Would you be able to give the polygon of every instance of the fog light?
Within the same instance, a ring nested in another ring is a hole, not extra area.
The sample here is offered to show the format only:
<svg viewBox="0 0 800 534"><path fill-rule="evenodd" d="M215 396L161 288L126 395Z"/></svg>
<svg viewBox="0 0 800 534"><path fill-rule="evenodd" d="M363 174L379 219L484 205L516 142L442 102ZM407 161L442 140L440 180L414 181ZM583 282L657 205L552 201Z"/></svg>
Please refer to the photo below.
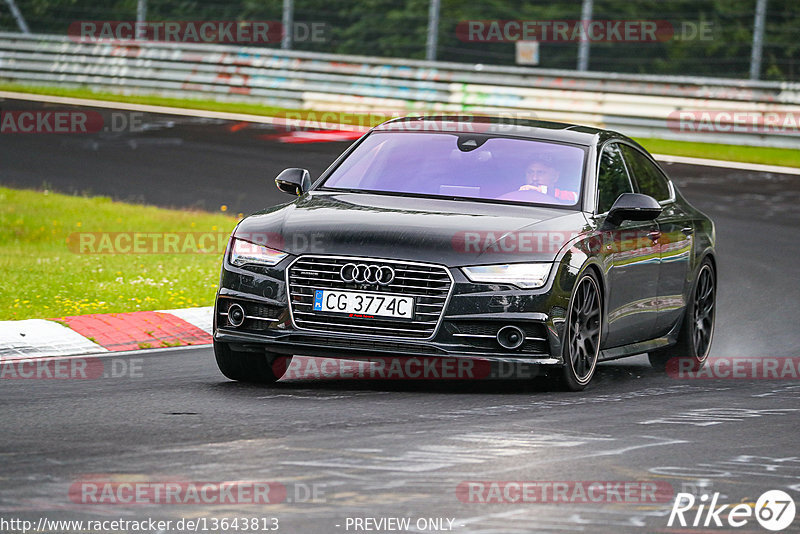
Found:
<svg viewBox="0 0 800 534"><path fill-rule="evenodd" d="M523 343L525 339L525 333L518 327L509 325L500 329L497 334L497 341L502 347L508 350L514 350L520 347Z"/></svg>
<svg viewBox="0 0 800 534"><path fill-rule="evenodd" d="M245 312L242 306L236 303L234 303L229 306L228 311L228 321L230 325L234 327L238 327L242 325L244 321L245 317Z"/></svg>

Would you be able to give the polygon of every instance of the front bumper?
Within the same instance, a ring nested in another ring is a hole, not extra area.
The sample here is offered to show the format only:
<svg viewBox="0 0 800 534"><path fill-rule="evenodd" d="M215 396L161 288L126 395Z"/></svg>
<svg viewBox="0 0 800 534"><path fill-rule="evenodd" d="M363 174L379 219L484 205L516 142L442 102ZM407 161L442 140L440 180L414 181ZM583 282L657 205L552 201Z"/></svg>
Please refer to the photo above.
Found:
<svg viewBox="0 0 800 534"><path fill-rule="evenodd" d="M214 340L235 345L235 350L266 351L278 354L339 358L366 358L374 355L412 357L426 356L435 357L475 358L495 361L535 363L549 365L562 364L560 335L570 292L560 290L558 272L541 290L520 290L510 286L494 284L477 284L468 280L459 269L449 269L453 279L452 294L435 334L428 340L358 334L351 332L318 331L297 327L289 311L285 271L286 260L274 268L263 268L257 271L237 268L225 262L214 315ZM526 333L526 341L517 350L507 350L500 346L493 334L505 325L517 326ZM232 301L246 308L248 317L240 327L230 326L225 312Z"/></svg>
<svg viewBox="0 0 800 534"><path fill-rule="evenodd" d="M468 358L513 363L535 363L545 365L561 364L560 360L545 353L531 354L523 354L515 352L502 352L476 351L470 347L446 346L440 343L428 342L357 338L338 334L322 334L298 331L277 335L262 335L221 328L215 331L214 339L219 342L230 343L235 350L258 352L264 351L284 355L299 355L319 357L347 359L354 358L367 358L372 356L411 357L431 357Z"/></svg>

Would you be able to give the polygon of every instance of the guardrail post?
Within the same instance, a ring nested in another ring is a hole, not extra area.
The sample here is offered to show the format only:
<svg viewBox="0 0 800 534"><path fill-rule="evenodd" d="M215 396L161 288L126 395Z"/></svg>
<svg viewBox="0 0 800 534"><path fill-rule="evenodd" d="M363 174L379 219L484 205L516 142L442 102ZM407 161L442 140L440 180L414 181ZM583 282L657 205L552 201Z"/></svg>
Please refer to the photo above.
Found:
<svg viewBox="0 0 800 534"><path fill-rule="evenodd" d="M592 19L593 9L593 0L583 0L581 16L581 24L583 27L583 32L584 38L579 42L577 71L584 71L588 70L589 55L590 49L590 42L588 38L588 26Z"/></svg>
<svg viewBox="0 0 800 534"><path fill-rule="evenodd" d="M287 50L291 49L293 37L292 33L293 27L293 0L283 0L283 12L282 19L283 33L281 43L281 48Z"/></svg>
<svg viewBox="0 0 800 534"><path fill-rule="evenodd" d="M31 33L24 18L19 10L16 5L14 0L6 0L7 5L8 5L12 15L15 19L18 26L21 32L25 34Z"/></svg>
<svg viewBox="0 0 800 534"><path fill-rule="evenodd" d="M426 49L426 59L430 61L435 61L437 53L438 32L440 5L440 0L430 0L428 25Z"/></svg>
<svg viewBox="0 0 800 534"><path fill-rule="evenodd" d="M138 40L144 39L146 37L146 33L143 26L146 21L147 17L147 0L137 0L137 26L135 34L135 38Z"/></svg>
<svg viewBox="0 0 800 534"><path fill-rule="evenodd" d="M760 77L765 20L767 5L767 0L757 0L754 24L752 52L751 51L750 80L758 80Z"/></svg>

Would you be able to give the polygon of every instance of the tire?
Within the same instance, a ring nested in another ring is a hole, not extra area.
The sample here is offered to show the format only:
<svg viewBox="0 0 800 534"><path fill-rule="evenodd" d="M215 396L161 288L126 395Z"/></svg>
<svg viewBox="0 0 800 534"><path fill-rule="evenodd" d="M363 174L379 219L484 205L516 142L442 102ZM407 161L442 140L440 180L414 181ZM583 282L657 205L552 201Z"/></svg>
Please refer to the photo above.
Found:
<svg viewBox="0 0 800 534"><path fill-rule="evenodd" d="M676 344L650 352L648 356L650 362L653 367L661 371L666 370L669 360L674 358L691 359L690 371L698 371L703 367L707 359L713 338L714 327L716 290L716 278L714 269L710 260L706 259L701 265L691 291L683 321Z"/></svg>
<svg viewBox="0 0 800 534"><path fill-rule="evenodd" d="M215 356L218 368L224 376L232 380L251 383L270 384L278 380L281 376L277 376L272 364L278 356L273 356L268 353L245 352L235 351L230 348L229 344L215 341L213 343Z"/></svg>
<svg viewBox="0 0 800 534"><path fill-rule="evenodd" d="M578 280L571 296L566 317L562 346L563 365L561 369L560 384L562 388L571 391L580 391L586 388L594 375L600 350L599 346L602 332L602 295L597 277L592 270L587 270Z"/></svg>

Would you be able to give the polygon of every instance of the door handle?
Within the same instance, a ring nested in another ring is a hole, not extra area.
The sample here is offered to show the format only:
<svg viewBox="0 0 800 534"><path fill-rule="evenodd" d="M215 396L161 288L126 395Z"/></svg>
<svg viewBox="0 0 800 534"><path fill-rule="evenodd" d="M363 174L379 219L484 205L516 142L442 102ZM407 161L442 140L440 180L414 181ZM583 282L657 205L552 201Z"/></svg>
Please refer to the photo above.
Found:
<svg viewBox="0 0 800 534"><path fill-rule="evenodd" d="M692 235L694 231L693 227L685 227L680 231L687 236Z"/></svg>
<svg viewBox="0 0 800 534"><path fill-rule="evenodd" d="M654 243L656 243L660 237L661 237L662 233L661 231L652 231L647 234L647 235L651 240Z"/></svg>

